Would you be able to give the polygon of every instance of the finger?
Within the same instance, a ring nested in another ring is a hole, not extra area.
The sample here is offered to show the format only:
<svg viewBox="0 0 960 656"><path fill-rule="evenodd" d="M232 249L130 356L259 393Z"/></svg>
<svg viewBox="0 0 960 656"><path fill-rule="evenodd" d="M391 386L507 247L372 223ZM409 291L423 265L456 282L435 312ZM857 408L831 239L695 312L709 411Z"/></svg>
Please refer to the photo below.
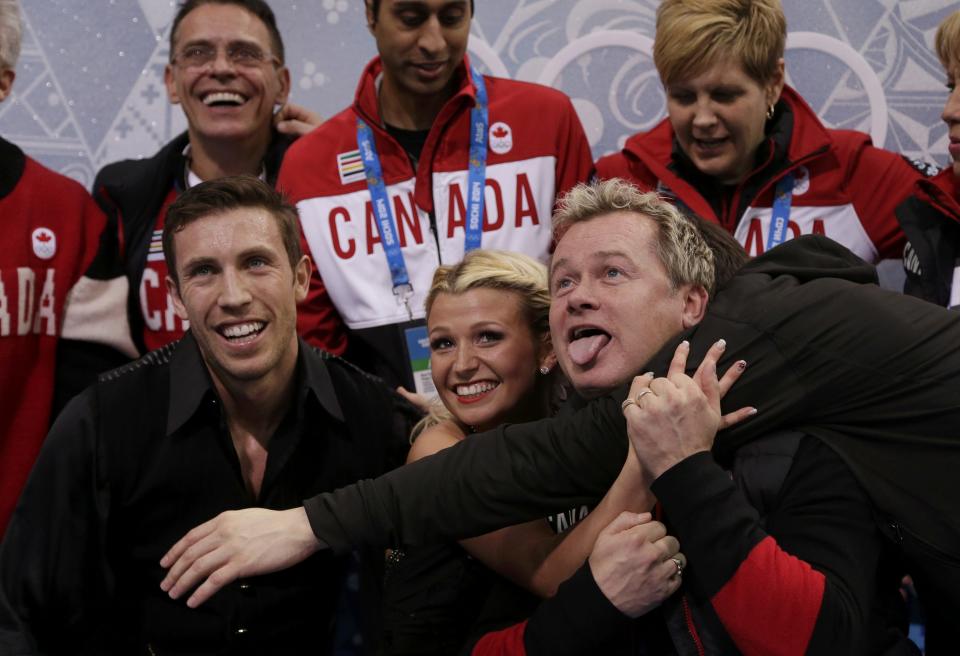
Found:
<svg viewBox="0 0 960 656"><path fill-rule="evenodd" d="M665 525L658 521L652 520L636 526L631 530L635 532L647 542L654 543L666 536L667 532Z"/></svg>
<svg viewBox="0 0 960 656"><path fill-rule="evenodd" d="M204 538L184 551L172 565L160 585L161 589L169 593L181 578L185 572L189 570L197 561L216 549L220 542L211 535Z"/></svg>
<svg viewBox="0 0 960 656"><path fill-rule="evenodd" d="M642 375L634 377L630 387L629 394L628 393L629 398L635 398L641 392L649 387L651 382L653 379L653 372L649 372Z"/></svg>
<svg viewBox="0 0 960 656"><path fill-rule="evenodd" d="M719 359L725 350L726 342L720 339L711 346L694 375L693 380L706 397L709 404L713 407L719 409L719 402L721 397L716 366Z"/></svg>
<svg viewBox="0 0 960 656"><path fill-rule="evenodd" d="M212 573L218 570L229 562L229 555L227 549L216 549L195 560L187 569L182 572L168 591L168 595L174 599L178 598L198 585Z"/></svg>
<svg viewBox="0 0 960 656"><path fill-rule="evenodd" d="M217 517L194 528L186 534L175 544L168 551L160 560L160 565L165 569L178 560L183 553L191 546L211 533L216 528Z"/></svg>
<svg viewBox="0 0 960 656"><path fill-rule="evenodd" d="M652 543L660 552L662 556L661 559L664 560L668 559L676 555L679 551L679 542L676 537L669 535L666 535Z"/></svg>
<svg viewBox="0 0 960 656"><path fill-rule="evenodd" d="M747 406L722 416L719 429L721 430L737 424L757 414L757 409L754 407Z"/></svg>
<svg viewBox="0 0 960 656"><path fill-rule="evenodd" d="M640 525L644 525L651 521L652 517L651 513L647 512L643 513L636 513L623 511L600 532L601 535L613 535L630 529Z"/></svg>
<svg viewBox="0 0 960 656"><path fill-rule="evenodd" d="M204 603L217 592L224 587L238 578L239 572L237 568L229 564L213 572L194 592L187 600L186 605L190 608L195 608Z"/></svg>
<svg viewBox="0 0 960 656"><path fill-rule="evenodd" d="M719 381L719 392L720 398L723 398L736 381L740 378L745 369L747 364L745 360L739 360L726 370L723 376Z"/></svg>
<svg viewBox="0 0 960 656"><path fill-rule="evenodd" d="M288 119L278 122L276 125L276 130L282 134L302 136L310 132L315 126L314 124L292 119Z"/></svg>
<svg viewBox="0 0 960 656"><path fill-rule="evenodd" d="M720 339L711 345L693 376L696 381L701 377L707 375L715 375L716 371L716 366L726 349L726 343L724 339Z"/></svg>
<svg viewBox="0 0 960 656"><path fill-rule="evenodd" d="M690 345L687 340L683 340L677 347L670 364L667 377L670 377L677 374L684 374L686 370L686 364L690 349Z"/></svg>

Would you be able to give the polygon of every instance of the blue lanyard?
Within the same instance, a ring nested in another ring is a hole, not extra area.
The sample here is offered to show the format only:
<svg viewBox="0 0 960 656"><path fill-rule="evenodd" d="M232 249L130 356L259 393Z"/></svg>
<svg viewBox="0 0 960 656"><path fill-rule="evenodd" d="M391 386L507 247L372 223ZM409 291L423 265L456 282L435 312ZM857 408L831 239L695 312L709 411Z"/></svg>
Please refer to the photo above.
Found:
<svg viewBox="0 0 960 656"><path fill-rule="evenodd" d="M488 131L488 102L485 82L479 72L471 67L471 73L476 91L476 103L471 112L471 141L469 157L467 218L465 229L465 253L480 247L482 230Z"/></svg>
<svg viewBox="0 0 960 656"><path fill-rule="evenodd" d="M393 283L393 292L407 307L408 313L413 316L408 302L414 293L397 236L397 226L383 176L382 167L371 128L362 119L357 118L357 139L367 184L372 200L373 210L377 220L381 239ZM481 74L471 66L471 74L476 91L476 103L471 113L471 139L468 178L468 197L465 244L465 252L477 248L481 243L488 131L488 105L485 83Z"/></svg>
<svg viewBox="0 0 960 656"><path fill-rule="evenodd" d="M789 173L776 185L774 201L772 208L772 218L766 246L766 252L785 241L787 235L794 183L794 173Z"/></svg>

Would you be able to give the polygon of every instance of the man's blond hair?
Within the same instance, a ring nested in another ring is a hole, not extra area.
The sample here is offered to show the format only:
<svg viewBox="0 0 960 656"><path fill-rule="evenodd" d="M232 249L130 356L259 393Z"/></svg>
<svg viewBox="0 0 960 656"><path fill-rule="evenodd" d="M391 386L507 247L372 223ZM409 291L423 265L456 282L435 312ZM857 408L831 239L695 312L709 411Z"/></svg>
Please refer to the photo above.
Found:
<svg viewBox="0 0 960 656"><path fill-rule="evenodd" d="M779 0L664 0L657 9L656 28L653 57L656 68L663 83L667 85L701 74L715 64L731 60L740 64L746 73L758 83L767 84L778 72L778 62L783 57L786 39L786 20Z"/></svg>
<svg viewBox="0 0 960 656"><path fill-rule="evenodd" d="M700 285L712 295L716 281L714 254L695 223L654 192L642 192L631 184L619 178L588 184L578 184L560 199L558 210L553 217L555 241L559 240L572 225L614 213L630 213L649 218L657 225L657 238L654 249L666 271L672 287L677 289L686 284Z"/></svg>

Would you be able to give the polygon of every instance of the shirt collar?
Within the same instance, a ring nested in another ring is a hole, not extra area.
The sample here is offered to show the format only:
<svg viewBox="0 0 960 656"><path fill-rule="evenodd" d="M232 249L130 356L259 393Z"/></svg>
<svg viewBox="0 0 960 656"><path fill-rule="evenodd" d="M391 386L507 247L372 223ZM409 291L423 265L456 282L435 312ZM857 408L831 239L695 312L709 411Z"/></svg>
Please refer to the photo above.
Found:
<svg viewBox="0 0 960 656"><path fill-rule="evenodd" d="M0 199L11 193L19 181L24 171L26 159L24 154L20 148L10 142L0 138Z"/></svg>
<svg viewBox="0 0 960 656"><path fill-rule="evenodd" d="M195 340L188 330L178 344L171 358L169 405L167 419L167 435L171 435L189 421L200 409L205 401L217 399L210 377ZM298 405L305 406L307 398L311 395L318 401L325 412L338 421L344 422L344 415L338 400L330 373L320 354L301 339L299 343L297 368L298 383L295 398Z"/></svg>

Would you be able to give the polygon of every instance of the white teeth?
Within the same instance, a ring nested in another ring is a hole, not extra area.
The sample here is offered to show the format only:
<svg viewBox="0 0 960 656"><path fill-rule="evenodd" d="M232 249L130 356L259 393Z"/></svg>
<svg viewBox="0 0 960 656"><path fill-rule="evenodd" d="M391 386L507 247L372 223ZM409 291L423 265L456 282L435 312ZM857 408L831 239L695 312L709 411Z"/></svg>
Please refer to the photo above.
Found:
<svg viewBox="0 0 960 656"><path fill-rule="evenodd" d="M262 322L252 322L247 324L234 325L224 328L222 332L225 337L230 338L235 338L244 337L262 330L265 324Z"/></svg>
<svg viewBox="0 0 960 656"><path fill-rule="evenodd" d="M216 92L207 95L203 99L204 104L208 106L215 103L224 102L240 105L244 102L244 98L239 94L231 92Z"/></svg>
<svg viewBox="0 0 960 656"><path fill-rule="evenodd" d="M457 385L455 388L455 393L459 396L468 396L477 395L491 390L497 387L499 383L487 381L468 385Z"/></svg>

